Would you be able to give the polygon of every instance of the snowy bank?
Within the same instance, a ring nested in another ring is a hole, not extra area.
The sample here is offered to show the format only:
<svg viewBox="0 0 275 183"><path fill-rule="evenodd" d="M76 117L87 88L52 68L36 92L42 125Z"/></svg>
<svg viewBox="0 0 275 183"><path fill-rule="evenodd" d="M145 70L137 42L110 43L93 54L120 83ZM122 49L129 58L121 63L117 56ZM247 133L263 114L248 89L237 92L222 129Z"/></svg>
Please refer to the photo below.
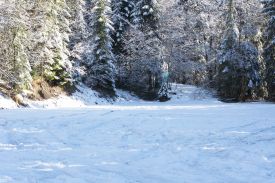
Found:
<svg viewBox="0 0 275 183"><path fill-rule="evenodd" d="M120 90L117 90L118 97L116 100L108 99L107 99L100 97L99 93L83 85L79 85L78 87L77 85L77 91L70 96L64 95L62 95L56 98L52 98L47 100L41 101L36 101L28 100L27 102L31 108L46 108L50 109L55 108L82 108L90 106L101 105L111 105L115 103L121 103L125 102L138 101L139 99L128 92Z"/></svg>
<svg viewBox="0 0 275 183"><path fill-rule="evenodd" d="M156 102L150 102L142 100L133 94L129 92L121 90L117 90L118 97L114 100L108 100L104 98L100 98L98 93L83 85L77 86L77 91L70 96L64 95L55 98L47 99L49 100L40 101L26 100L26 102L30 108L45 108L49 109L60 108L88 108L97 105L150 105ZM212 95L209 91L198 87L187 85L176 84L172 84L171 93L171 100L166 102L160 105L170 104L177 105L181 104L196 103L203 103L208 102L215 103L219 102ZM5 97L1 96L0 101L0 106L3 108L16 108L16 104L12 100L4 98Z"/></svg>
<svg viewBox="0 0 275 183"><path fill-rule="evenodd" d="M131 105L133 106L138 105L138 106L145 105L143 106L151 105L152 103L156 104L159 102L153 101L151 102L142 100L130 92L121 90L117 90L118 97L114 100L108 100L104 98L100 98L98 93L83 85L79 85L76 92L71 96L65 96L65 95L43 101L27 101L31 108L92 108L99 108L94 106L100 105L102 109L104 106L113 105L123 106L124 105ZM171 93L171 100L167 102L159 104L161 105L170 104L176 105L194 103L221 103L217 99L213 97L211 92L201 88L189 85L176 84L172 84Z"/></svg>
<svg viewBox="0 0 275 183"><path fill-rule="evenodd" d="M12 109L17 108L17 106L15 102L11 99L4 97L0 92L0 109Z"/></svg>

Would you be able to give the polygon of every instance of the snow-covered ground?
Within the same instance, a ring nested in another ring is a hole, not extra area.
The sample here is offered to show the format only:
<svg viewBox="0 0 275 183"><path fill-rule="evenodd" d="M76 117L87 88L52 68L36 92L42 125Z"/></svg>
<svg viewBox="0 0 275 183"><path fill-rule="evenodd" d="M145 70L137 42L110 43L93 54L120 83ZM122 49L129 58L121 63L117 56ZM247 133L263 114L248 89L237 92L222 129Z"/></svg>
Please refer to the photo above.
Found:
<svg viewBox="0 0 275 183"><path fill-rule="evenodd" d="M2 95L1 94L0 92L0 110L3 108L7 108L12 109L17 108L17 106L13 100L7 98Z"/></svg>
<svg viewBox="0 0 275 183"><path fill-rule="evenodd" d="M139 183L275 183L275 105L266 103L226 104L218 101L204 91L191 86L180 85L174 86L174 90L177 94L168 103L150 102L144 102L119 90L121 98L112 105L103 102L99 105L83 101L83 105L73 108L61 108L60 105L51 105L59 108L49 109L28 109L0 110L0 183ZM72 101L61 107L70 107ZM78 97L75 101L82 101Z"/></svg>
<svg viewBox="0 0 275 183"><path fill-rule="evenodd" d="M99 96L97 92L93 91L89 88L82 85L80 85L77 92L75 92L72 96L68 96L62 95L58 97L43 101L35 101L27 100L26 103L28 103L31 108L45 108L49 109L72 108L108 108L112 105L119 105L112 108L123 107L124 104L128 108L129 105L139 107L142 105L162 105L162 103L150 102L141 100L136 96L126 91L121 90L117 90L118 97L114 100L107 100L103 98L97 97ZM172 96L171 94L172 99L164 104L180 105L184 103L185 104L203 103L216 102L221 103L211 96L211 92L203 89L188 85L173 84L172 87Z"/></svg>
<svg viewBox="0 0 275 183"><path fill-rule="evenodd" d="M102 108L104 104L108 106L116 104L121 105L125 104L128 105L150 105L156 102L147 102L140 99L136 96L126 91L121 90L117 90L118 97L114 100L111 99L107 100L103 98L100 98L98 93L83 85L79 85L76 92L72 96L62 95L58 97L42 101L36 101L24 99L24 103L28 104L29 108L37 109L42 108L46 109L75 108L88 108L95 107L95 105L101 105ZM192 86L188 85L172 84L172 99L165 104L197 103L213 101L218 101L210 95L212 94L206 90ZM17 106L13 100L3 97L0 92L0 108L11 109L17 108Z"/></svg>

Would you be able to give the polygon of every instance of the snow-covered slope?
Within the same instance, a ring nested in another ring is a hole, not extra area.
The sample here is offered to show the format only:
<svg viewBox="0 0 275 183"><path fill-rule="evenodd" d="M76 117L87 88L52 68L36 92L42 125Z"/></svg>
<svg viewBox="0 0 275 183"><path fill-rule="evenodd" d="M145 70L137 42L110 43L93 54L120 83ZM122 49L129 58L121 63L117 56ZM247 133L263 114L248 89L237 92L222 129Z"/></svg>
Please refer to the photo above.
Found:
<svg viewBox="0 0 275 183"><path fill-rule="evenodd" d="M217 99L213 97L213 92L207 90L202 88L190 85L174 84L172 84L170 95L171 95L171 100L167 103L184 103L209 102L217 102Z"/></svg>
<svg viewBox="0 0 275 183"><path fill-rule="evenodd" d="M111 100L107 100L103 98L100 98L98 93L83 85L79 85L77 91L71 96L62 95L56 98L49 99L44 101L35 101L27 100L26 103L28 103L31 108L76 108L91 107L97 105L131 105L149 105L156 102L147 102L140 99L136 96L126 91L117 90L118 97L115 101ZM217 99L213 98L210 92L206 90L194 86L177 84L173 84L171 92L171 100L165 103L159 105L171 104L178 105L176 104L201 103L209 102L213 103L218 102ZM0 107L5 108L16 108L15 103L11 100L1 97L0 100Z"/></svg>
<svg viewBox="0 0 275 183"><path fill-rule="evenodd" d="M76 92L71 96L65 96L65 95L55 98L43 101L28 101L30 107L35 108L70 108L89 107L93 107L96 105L102 105L100 106L109 105L117 105L121 106L126 105L150 105L157 102L152 102L144 101L140 99L136 96L126 91L121 90L117 90L118 97L115 101L111 100L107 100L103 98L98 97L99 95L97 92L93 91L89 88L82 85L80 85L77 92ZM213 103L218 102L217 99L213 98L210 92L201 88L189 85L173 84L171 91L171 100L163 104L172 104L176 105L179 104L198 103L202 103L209 102Z"/></svg>
<svg viewBox="0 0 275 183"><path fill-rule="evenodd" d="M25 103L27 103L28 104L30 108L45 108L49 109L56 108L78 108L91 106L96 105L109 105L120 102L120 103L124 103L135 101L142 101L132 94L128 92L120 90L117 91L118 95L118 97L116 101L111 100L107 100L103 98L100 98L98 93L83 85L79 85L78 87L77 85L77 90L72 96L62 95L58 97L42 101L36 101L25 99ZM0 94L0 108L11 109L17 108L17 107L16 103L12 100L8 98L6 98Z"/></svg>
<svg viewBox="0 0 275 183"><path fill-rule="evenodd" d="M133 102L142 101L132 94L126 91L118 90L117 89L117 94L118 96L116 100L101 98L100 98L98 93L83 85L79 85L78 87L77 85L77 91L71 96L62 95L56 98L49 99L44 101L34 101L28 100L28 102L27 102L31 108L80 108L98 105L110 105L118 103L128 103Z"/></svg>
<svg viewBox="0 0 275 183"><path fill-rule="evenodd" d="M27 102L31 108L75 108L84 107L89 105L104 104L109 104L110 102L103 98L98 97L98 93L83 85L79 85L78 87L77 85L77 91L71 96L62 95L56 98L54 98L42 101L34 101L28 100L28 102Z"/></svg>
<svg viewBox="0 0 275 183"><path fill-rule="evenodd" d="M13 109L18 107L17 106L16 103L12 100L7 98L2 95L1 94L0 92L0 109L5 108Z"/></svg>

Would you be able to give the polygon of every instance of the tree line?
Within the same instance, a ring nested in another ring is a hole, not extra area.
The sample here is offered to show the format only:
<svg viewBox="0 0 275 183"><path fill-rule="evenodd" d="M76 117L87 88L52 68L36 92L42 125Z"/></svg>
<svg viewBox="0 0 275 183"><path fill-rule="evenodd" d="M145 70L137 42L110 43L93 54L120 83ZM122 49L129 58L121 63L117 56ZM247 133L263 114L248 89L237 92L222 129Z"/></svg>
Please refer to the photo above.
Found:
<svg viewBox="0 0 275 183"><path fill-rule="evenodd" d="M34 81L43 80L51 86L58 86L66 90L72 90L77 83L82 83L97 91L104 97L114 98L116 94L116 88L120 88L135 92L139 96L147 100L169 99L169 82L191 84L215 89L222 100L229 101L245 101L266 100L275 101L275 12L275 0L264 0L260 2L256 0L246 1L240 0L115 0L1 0L0 5L0 91L5 94L20 93L24 90L35 90Z"/></svg>

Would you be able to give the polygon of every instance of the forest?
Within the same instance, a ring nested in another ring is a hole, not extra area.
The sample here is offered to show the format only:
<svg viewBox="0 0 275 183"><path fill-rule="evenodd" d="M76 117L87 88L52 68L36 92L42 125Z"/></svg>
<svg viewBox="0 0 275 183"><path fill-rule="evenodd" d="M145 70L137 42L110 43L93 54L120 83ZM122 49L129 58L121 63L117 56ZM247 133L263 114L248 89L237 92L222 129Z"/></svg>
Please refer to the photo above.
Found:
<svg viewBox="0 0 275 183"><path fill-rule="evenodd" d="M46 99L64 92L70 94L76 90L75 86L81 83L100 93L102 97L116 99L116 88L133 92L144 100L169 100L169 93L170 83L177 83L194 85L213 90L222 101L275 101L275 0L128 0L0 0L0 93L13 98L18 94L36 100Z"/></svg>

